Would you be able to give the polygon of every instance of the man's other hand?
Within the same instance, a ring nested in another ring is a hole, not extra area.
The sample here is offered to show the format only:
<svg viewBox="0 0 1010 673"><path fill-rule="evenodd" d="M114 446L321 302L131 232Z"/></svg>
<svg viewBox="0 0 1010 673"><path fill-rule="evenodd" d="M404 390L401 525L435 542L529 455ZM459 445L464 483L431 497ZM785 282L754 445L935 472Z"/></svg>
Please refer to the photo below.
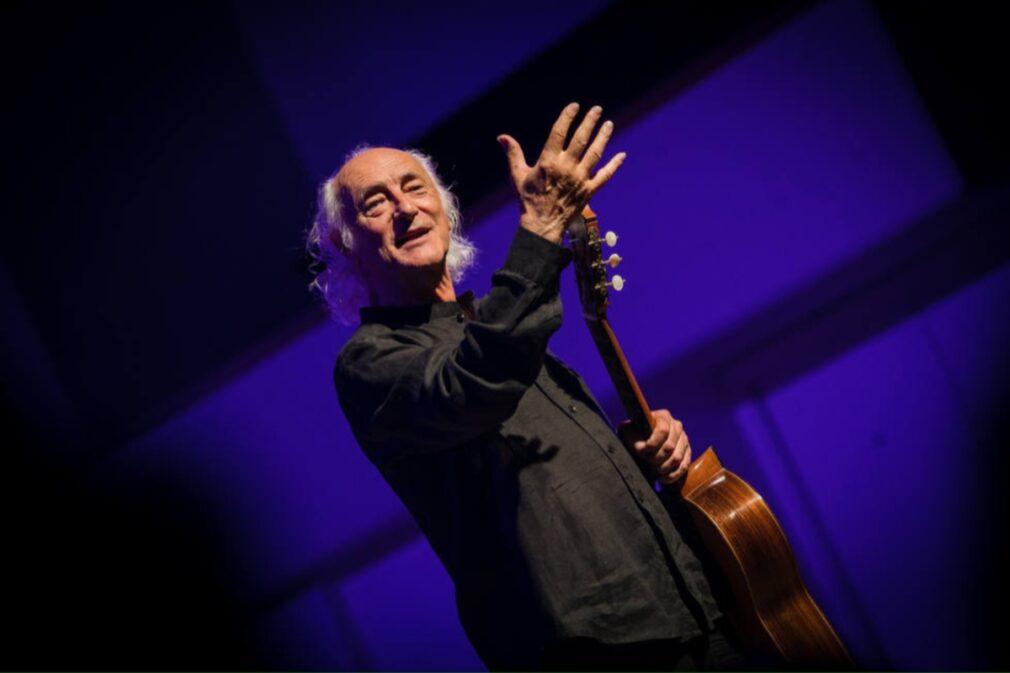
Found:
<svg viewBox="0 0 1010 673"><path fill-rule="evenodd" d="M608 120L594 133L603 111L598 105L591 108L576 129L566 147L565 143L570 129L579 111L579 104L573 103L565 107L551 129L549 136L535 165L530 167L518 142L509 135L499 135L498 140L506 153L512 182L520 204L520 225L528 230L556 243L560 243L567 224L582 211L591 198L614 174L626 157L623 152L616 155L602 168L591 175L594 168L600 160L613 131L613 123Z"/></svg>
<svg viewBox="0 0 1010 673"><path fill-rule="evenodd" d="M651 412L656 425L651 434L646 440L635 434L629 422L622 423L619 429L620 438L633 454L643 459L653 468L653 472L661 484L666 485L673 484L685 475L691 461L691 449L688 437L680 421L672 417L668 410L662 409Z"/></svg>

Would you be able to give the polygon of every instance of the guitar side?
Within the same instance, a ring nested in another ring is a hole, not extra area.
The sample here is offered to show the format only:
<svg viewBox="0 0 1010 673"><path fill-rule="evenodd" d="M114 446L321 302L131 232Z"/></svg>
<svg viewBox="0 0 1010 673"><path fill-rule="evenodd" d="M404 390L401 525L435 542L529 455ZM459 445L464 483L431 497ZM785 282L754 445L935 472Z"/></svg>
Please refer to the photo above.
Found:
<svg viewBox="0 0 1010 673"><path fill-rule="evenodd" d="M762 497L742 479L723 467L710 446L690 467L677 495L684 501L705 547L716 562L730 588L733 602L729 615L741 637L753 650L761 654L777 656L794 665L834 669L853 669L854 663L840 639L807 590L785 533Z"/></svg>

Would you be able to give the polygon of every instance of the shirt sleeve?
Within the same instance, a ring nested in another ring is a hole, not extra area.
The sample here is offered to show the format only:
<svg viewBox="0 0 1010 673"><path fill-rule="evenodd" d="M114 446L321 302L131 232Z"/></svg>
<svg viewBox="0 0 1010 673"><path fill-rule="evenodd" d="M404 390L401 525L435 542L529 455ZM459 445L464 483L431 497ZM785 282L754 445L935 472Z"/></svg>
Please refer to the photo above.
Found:
<svg viewBox="0 0 1010 673"><path fill-rule="evenodd" d="M571 261L571 251L519 227L503 267L493 274L491 290L476 307L476 314L453 339L430 338L431 331L389 330L373 338L353 339L341 353L335 371L335 381L342 408L359 442L374 461L389 462L410 453L429 452L458 446L497 428L514 413L520 398L535 380L544 360L548 340L561 324L561 304L558 292L560 271Z"/></svg>

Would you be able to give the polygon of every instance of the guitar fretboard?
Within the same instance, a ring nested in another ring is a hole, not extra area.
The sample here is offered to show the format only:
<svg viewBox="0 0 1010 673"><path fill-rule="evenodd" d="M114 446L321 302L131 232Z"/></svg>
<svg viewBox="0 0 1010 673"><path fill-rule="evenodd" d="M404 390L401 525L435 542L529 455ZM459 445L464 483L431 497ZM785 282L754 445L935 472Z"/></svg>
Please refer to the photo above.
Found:
<svg viewBox="0 0 1010 673"><path fill-rule="evenodd" d="M651 433L653 422L649 408L616 338L606 319L591 320L587 319L586 324L598 349L628 417L637 432L646 437Z"/></svg>

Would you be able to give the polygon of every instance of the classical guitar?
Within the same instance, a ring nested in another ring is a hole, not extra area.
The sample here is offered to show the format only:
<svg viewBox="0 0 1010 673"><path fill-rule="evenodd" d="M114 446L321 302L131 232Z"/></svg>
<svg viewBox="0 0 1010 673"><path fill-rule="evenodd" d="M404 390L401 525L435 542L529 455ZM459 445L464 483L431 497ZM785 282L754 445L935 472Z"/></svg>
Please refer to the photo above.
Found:
<svg viewBox="0 0 1010 673"><path fill-rule="evenodd" d="M728 614L747 649L757 656L779 657L792 665L821 668L850 669L855 666L843 644L806 589L784 531L761 496L736 475L723 468L711 446L693 462L679 484L671 487L688 508L703 544L722 572L731 595ZM620 291L625 283L619 275L607 276L606 266L615 267L621 258L616 253L603 260L602 245L614 246L617 237L609 231L602 237L596 215L588 208L569 225L568 236L574 255L577 280L584 318L632 425L639 435L649 436L655 421L606 317L609 287Z"/></svg>

